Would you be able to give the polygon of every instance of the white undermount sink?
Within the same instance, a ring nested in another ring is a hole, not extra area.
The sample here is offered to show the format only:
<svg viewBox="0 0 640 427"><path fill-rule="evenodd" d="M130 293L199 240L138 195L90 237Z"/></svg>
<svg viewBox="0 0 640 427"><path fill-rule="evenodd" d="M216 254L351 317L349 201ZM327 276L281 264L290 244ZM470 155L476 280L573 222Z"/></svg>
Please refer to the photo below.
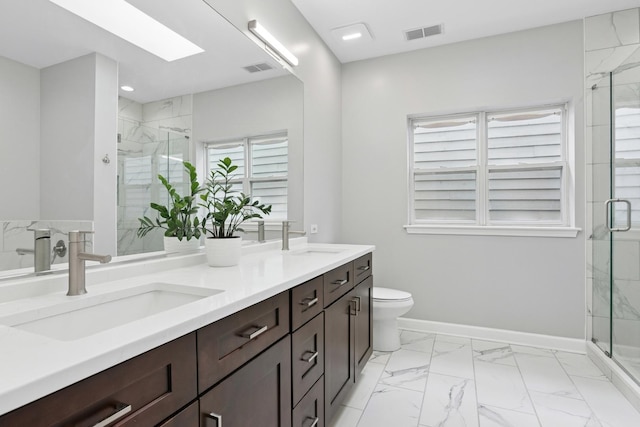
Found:
<svg viewBox="0 0 640 427"><path fill-rule="evenodd" d="M163 283L152 283L115 291L92 295L91 293L78 297L69 297L69 301L56 304L47 307L28 310L0 317L0 324L13 327L62 341L70 341L82 338L172 309L222 292L223 290L176 285Z"/></svg>

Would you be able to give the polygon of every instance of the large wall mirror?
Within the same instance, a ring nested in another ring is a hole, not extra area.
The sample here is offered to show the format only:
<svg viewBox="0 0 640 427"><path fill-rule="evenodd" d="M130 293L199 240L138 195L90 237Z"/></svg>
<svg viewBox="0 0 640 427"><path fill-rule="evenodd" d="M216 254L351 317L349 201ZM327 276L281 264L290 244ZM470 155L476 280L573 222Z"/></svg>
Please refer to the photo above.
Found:
<svg viewBox="0 0 640 427"><path fill-rule="evenodd" d="M33 261L33 229L48 228L52 231L52 247L59 240L65 240L68 230L94 228L93 247L94 252L124 255L162 250L162 233L141 239L135 236L140 215L153 215L148 202L166 198L156 174L171 178L178 186L185 180L181 162L186 159L197 166L200 181L205 180L215 153L232 153L245 144L277 141L282 162L282 142L286 147L287 184L277 195L263 193L261 197L279 207L268 221L287 219L303 224L303 84L271 56L202 0L127 0L132 5L202 48L202 53L169 62L143 50L47 0L14 1L0 0L0 199L0 270L15 270L29 274ZM67 261L61 253L53 255L54 263ZM134 88L132 92L122 91L124 85Z"/></svg>

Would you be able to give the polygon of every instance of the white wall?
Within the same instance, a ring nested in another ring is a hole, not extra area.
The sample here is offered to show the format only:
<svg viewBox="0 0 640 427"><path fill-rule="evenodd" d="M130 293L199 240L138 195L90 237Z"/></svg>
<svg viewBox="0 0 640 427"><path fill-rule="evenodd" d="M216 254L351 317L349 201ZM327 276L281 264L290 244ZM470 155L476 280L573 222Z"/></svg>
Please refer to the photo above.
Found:
<svg viewBox="0 0 640 427"><path fill-rule="evenodd" d="M341 242L376 244L374 285L402 289L413 293L415 305L407 317L428 320L579 338L585 337L585 240L583 231L575 238L560 238L418 235L407 235L402 227L407 223L407 114L426 114L528 105L570 100L575 108L576 196L576 225L583 229L585 213L583 127L583 34L581 21L563 24L346 64L342 74L343 171L342 230Z"/></svg>
<svg viewBox="0 0 640 427"><path fill-rule="evenodd" d="M98 237L93 247L97 253L115 254L116 173L117 85L117 65L114 61L96 54L91 54L65 62L41 70L41 149L40 178L41 202L40 217L52 220L93 220ZM101 162L106 153L113 162L107 165Z"/></svg>
<svg viewBox="0 0 640 427"><path fill-rule="evenodd" d="M318 224L319 234L309 236L311 241L334 242L340 238L340 205L342 186L341 133L341 66L333 54L289 0L237 0L233 1L217 0L206 0L211 5L236 27L248 34L247 22L255 18L263 25L299 58L300 64L295 69L295 73L304 83L304 223L308 232L310 224Z"/></svg>
<svg viewBox="0 0 640 427"><path fill-rule="evenodd" d="M39 145L40 141L40 73L38 69L5 58L0 56L0 200L0 219L39 219L40 199Z"/></svg>
<svg viewBox="0 0 640 427"><path fill-rule="evenodd" d="M117 148L118 92L118 64L113 60L104 56L96 54L94 125L94 155L92 160L94 185L93 192L94 229L96 233L93 243L94 251L99 254L117 255L117 188L115 184L117 180ZM109 157L110 163L102 162L105 156Z"/></svg>
<svg viewBox="0 0 640 427"><path fill-rule="evenodd" d="M304 155L303 144L303 84L292 75L195 94L193 98L193 137L198 143L253 136L258 136L277 131L287 131L289 140L289 176L288 187L289 203L288 219L302 222L304 209L303 203L304 197L302 185ZM196 154L196 163L199 167L199 176L204 179L205 162L202 144L198 144ZM295 224L294 228L303 226Z"/></svg>

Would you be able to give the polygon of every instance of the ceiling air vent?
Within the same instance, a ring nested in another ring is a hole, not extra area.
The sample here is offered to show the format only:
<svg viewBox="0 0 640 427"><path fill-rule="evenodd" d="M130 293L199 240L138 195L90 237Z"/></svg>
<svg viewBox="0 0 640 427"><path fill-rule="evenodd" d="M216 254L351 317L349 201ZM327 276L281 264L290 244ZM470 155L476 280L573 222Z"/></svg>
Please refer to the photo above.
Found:
<svg viewBox="0 0 640 427"><path fill-rule="evenodd" d="M258 64L251 65L249 66L243 67L247 72L253 73L270 70L271 69L273 69L273 67L267 63L260 63Z"/></svg>
<svg viewBox="0 0 640 427"><path fill-rule="evenodd" d="M420 28L416 29L408 30L404 32L406 40L409 41L423 38L440 34L443 32L443 27L441 23L440 25L436 25L428 27Z"/></svg>

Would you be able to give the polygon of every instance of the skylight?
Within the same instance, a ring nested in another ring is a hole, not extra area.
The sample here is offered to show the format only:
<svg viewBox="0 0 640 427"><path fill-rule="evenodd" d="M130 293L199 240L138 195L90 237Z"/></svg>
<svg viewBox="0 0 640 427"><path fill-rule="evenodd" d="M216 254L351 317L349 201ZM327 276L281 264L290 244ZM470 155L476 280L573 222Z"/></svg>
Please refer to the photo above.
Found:
<svg viewBox="0 0 640 427"><path fill-rule="evenodd" d="M92 1L80 0L48 0L65 9L131 43L169 62L203 52L203 49L123 0L96 0Z"/></svg>

